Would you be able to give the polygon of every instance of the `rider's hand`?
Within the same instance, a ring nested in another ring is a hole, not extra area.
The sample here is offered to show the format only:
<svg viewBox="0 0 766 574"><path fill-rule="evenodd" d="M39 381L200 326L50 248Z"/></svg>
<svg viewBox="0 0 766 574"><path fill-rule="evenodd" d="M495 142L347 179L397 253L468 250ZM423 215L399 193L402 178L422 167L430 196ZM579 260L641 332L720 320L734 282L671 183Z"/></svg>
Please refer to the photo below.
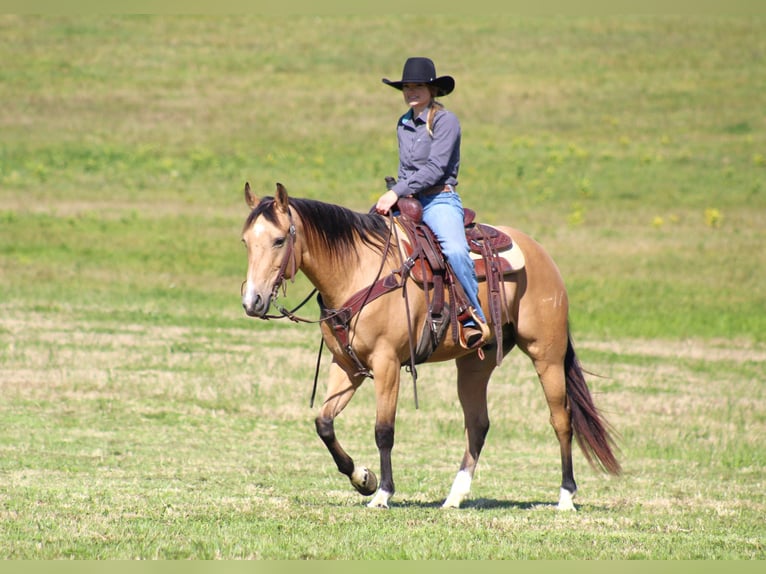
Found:
<svg viewBox="0 0 766 574"><path fill-rule="evenodd" d="M397 194L394 191L390 190L385 193L381 195L377 202L375 207L375 211L380 214L388 214L392 206L397 202L399 198Z"/></svg>

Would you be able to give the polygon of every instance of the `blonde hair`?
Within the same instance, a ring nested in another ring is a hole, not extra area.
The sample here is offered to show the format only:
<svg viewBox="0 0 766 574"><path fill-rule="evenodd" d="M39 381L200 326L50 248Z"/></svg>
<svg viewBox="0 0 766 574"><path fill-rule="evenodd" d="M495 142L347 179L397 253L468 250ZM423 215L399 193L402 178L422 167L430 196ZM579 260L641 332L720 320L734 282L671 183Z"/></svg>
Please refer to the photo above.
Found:
<svg viewBox="0 0 766 574"><path fill-rule="evenodd" d="M444 105L439 102L432 98L432 99L427 119L426 126L429 134L433 139L433 122L436 114L440 111L444 109Z"/></svg>

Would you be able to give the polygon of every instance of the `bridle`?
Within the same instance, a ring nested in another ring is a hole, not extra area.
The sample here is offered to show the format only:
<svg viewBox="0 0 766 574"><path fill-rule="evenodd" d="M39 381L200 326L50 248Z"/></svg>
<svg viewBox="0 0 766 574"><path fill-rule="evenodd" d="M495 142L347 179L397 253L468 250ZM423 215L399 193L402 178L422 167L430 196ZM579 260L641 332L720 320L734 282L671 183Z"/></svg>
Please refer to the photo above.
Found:
<svg viewBox="0 0 766 574"><path fill-rule="evenodd" d="M287 211L289 224L284 253L271 293L270 299L271 303L280 314L276 315L267 314L261 318L265 320L287 318L295 322L317 323L321 321L306 319L295 315L295 312L302 308L317 291L316 287L298 306L290 310L278 303L279 291L281 287L283 295L286 295L286 286L284 282L289 263L292 262L290 277L290 281L294 283L297 270L297 263L294 250L296 235L296 229L289 205ZM241 295L244 295L244 287L247 281L243 281L241 288Z"/></svg>
<svg viewBox="0 0 766 574"><path fill-rule="evenodd" d="M271 293L272 299L278 295L278 291L281 286L283 287L283 294L286 293L286 289L283 285L288 263L292 260L291 277L291 281L294 282L297 269L297 264L294 249L296 234L296 228L292 218L292 213L288 205L287 211L289 224L286 249Z"/></svg>

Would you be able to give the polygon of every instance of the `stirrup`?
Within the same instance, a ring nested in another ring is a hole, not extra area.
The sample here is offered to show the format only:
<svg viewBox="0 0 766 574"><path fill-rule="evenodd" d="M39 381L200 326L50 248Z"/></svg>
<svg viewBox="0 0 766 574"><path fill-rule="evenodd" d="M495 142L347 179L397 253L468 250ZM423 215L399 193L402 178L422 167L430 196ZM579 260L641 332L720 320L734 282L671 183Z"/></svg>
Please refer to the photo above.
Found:
<svg viewBox="0 0 766 574"><path fill-rule="evenodd" d="M468 311L475 324L471 326L460 325L459 341L461 346L466 349L476 349L486 344L490 337L490 331L488 325L478 317L473 307L469 307Z"/></svg>

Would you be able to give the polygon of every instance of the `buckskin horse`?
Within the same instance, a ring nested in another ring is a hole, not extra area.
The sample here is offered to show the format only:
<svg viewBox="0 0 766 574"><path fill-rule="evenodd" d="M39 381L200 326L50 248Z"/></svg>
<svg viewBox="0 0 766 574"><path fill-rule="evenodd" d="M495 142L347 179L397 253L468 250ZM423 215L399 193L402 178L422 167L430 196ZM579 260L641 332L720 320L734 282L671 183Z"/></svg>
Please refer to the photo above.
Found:
<svg viewBox="0 0 766 574"><path fill-rule="evenodd" d="M333 356L325 398L315 419L316 430L340 470L362 496L373 495L367 506L386 508L395 490L391 457L402 366L412 361L411 332L420 333L427 318L427 293L416 281L403 281L401 239L394 236L389 218L373 213L359 213L340 206L309 199L291 198L280 183L273 197L257 198L245 184L245 200L251 211L243 226L242 238L248 253L247 277L242 286L242 304L248 317L272 318L268 313L284 282L302 271L318 291L324 319L346 313L342 337L337 331L338 321L319 320L323 339ZM524 267L502 278L502 323L483 349L466 349L454 337L444 336L426 362L455 360L457 371L457 391L464 415L466 446L463 458L443 507L459 507L469 496L473 476L489 427L487 392L489 378L501 358L516 345L530 358L537 373L550 411L550 421L560 445L562 476L558 505L559 510L574 510L573 498L577 489L573 472L571 440L575 436L587 460L595 469L617 475L621 471L608 425L593 401L572 344L568 321L568 297L561 275L552 258L531 237L511 227L498 227L523 251ZM372 470L356 464L335 436L334 423L367 376L373 378L376 398L375 439L380 458L380 483ZM480 298L487 317L487 286L480 281ZM373 286L388 281L388 288L372 297Z"/></svg>

